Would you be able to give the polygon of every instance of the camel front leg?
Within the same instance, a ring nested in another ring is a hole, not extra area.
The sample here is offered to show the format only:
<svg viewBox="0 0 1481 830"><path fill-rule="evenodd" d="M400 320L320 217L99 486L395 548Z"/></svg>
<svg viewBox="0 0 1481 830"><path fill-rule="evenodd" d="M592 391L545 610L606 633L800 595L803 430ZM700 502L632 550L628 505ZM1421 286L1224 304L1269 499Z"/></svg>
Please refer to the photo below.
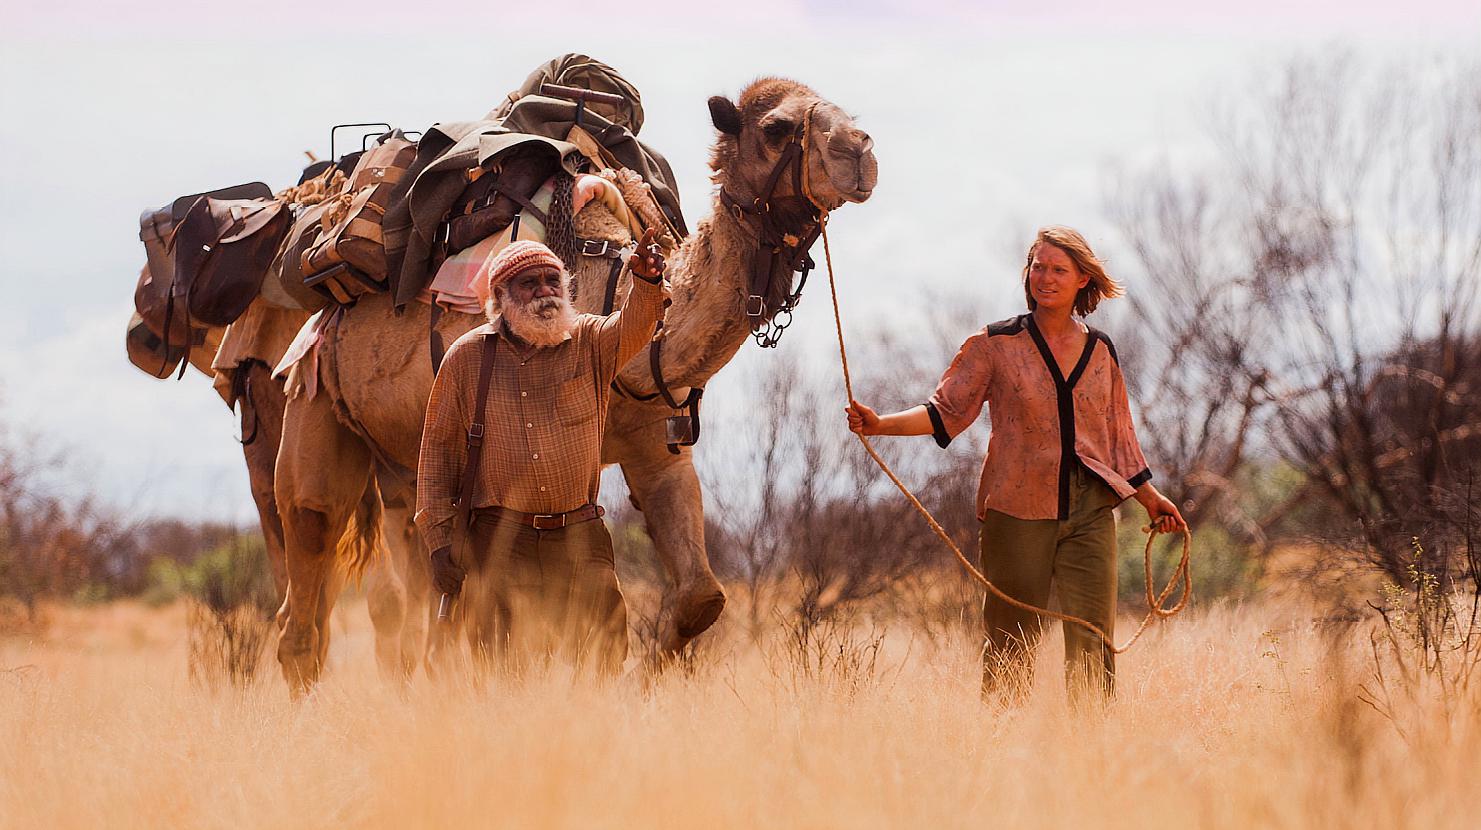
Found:
<svg viewBox="0 0 1481 830"><path fill-rule="evenodd" d="M337 422L325 392L310 400L304 394L288 402L285 412L283 440L275 471L276 502L284 527L284 551L288 578L283 629L278 646L278 658L286 681L296 697L308 691L321 674L328 635L327 622L338 587L332 579L337 545L365 495L370 476L370 454L358 437Z"/></svg>
<svg viewBox="0 0 1481 830"><path fill-rule="evenodd" d="M604 452L610 460L620 464L637 507L642 511L649 536L671 580L660 617L660 647L668 657L675 654L717 621L727 601L723 589L711 570L705 546L702 493L689 448L681 448L678 455L669 452L665 443L664 419L671 414L667 408L640 405L625 401L613 403Z"/></svg>

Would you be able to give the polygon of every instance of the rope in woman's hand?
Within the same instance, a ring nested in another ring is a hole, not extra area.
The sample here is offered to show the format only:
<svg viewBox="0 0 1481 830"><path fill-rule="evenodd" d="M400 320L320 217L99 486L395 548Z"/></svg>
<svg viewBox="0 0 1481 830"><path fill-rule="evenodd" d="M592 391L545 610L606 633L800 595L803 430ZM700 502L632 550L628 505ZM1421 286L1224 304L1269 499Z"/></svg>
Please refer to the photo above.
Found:
<svg viewBox="0 0 1481 830"><path fill-rule="evenodd" d="M1144 556L1145 580L1145 597L1149 610L1133 634L1125 643L1117 646L1106 632L1085 619L1028 604L1008 595L992 583L968 560L959 547L929 511L899 478L863 434L857 434L867 453L924 518L932 529L946 544L969 574L992 594L1013 607L1042 616L1079 626L1095 634L1110 652L1119 654L1128 650L1142 635L1152 620L1170 618L1184 609L1190 600L1192 590L1190 564L1191 535L1186 526L1182 529L1183 535L1181 559L1167 583L1157 595L1153 596L1152 545L1160 531L1153 525L1143 528L1148 535ZM851 406L854 398L827 232L827 214L823 213L820 220L846 393ZM1175 606L1163 607L1181 582L1182 594Z"/></svg>

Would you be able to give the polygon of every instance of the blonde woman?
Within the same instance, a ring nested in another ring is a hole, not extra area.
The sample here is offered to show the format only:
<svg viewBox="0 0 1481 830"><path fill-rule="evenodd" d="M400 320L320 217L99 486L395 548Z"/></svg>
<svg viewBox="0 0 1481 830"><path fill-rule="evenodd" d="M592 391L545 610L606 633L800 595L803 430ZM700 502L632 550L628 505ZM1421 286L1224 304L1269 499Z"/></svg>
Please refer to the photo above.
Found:
<svg viewBox="0 0 1481 830"><path fill-rule="evenodd" d="M981 529L981 567L987 578L1011 597L1044 608L1054 587L1062 612L1090 621L1111 635L1116 611L1116 536L1112 508L1131 497L1145 507L1151 523L1164 533L1186 526L1176 506L1154 487L1132 423L1126 387L1111 339L1082 321L1105 299L1123 294L1080 233L1066 226L1043 227L1029 248L1022 276L1029 313L989 325L966 340L925 404L883 416L854 400L846 410L851 431L866 435L932 435L942 448L975 421L986 403L992 429L977 500ZM1042 618L987 595L983 610L987 641L984 657L984 690L1009 682L1026 689L1034 647L1042 634ZM1066 672L1072 688L1088 685L1110 693L1114 675L1114 655L1084 627L1065 624Z"/></svg>

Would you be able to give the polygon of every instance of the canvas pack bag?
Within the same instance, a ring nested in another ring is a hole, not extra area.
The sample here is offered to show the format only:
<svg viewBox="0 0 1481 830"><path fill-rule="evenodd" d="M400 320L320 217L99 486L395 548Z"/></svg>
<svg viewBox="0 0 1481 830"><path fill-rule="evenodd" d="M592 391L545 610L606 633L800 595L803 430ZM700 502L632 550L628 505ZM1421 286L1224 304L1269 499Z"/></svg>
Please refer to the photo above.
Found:
<svg viewBox="0 0 1481 830"><path fill-rule="evenodd" d="M292 217L291 225L269 270L269 279L263 291L264 299L281 307L312 312L325 307L332 298L305 284L304 255L317 243L324 224L324 217L348 187L348 179L339 165L326 165L317 174L303 179L298 186L284 193L291 205Z"/></svg>
<svg viewBox="0 0 1481 830"><path fill-rule="evenodd" d="M391 131L361 155L349 176L347 186L320 215L321 227L317 240L303 252L300 268L309 283L340 303L368 290L385 290L388 270L383 224L386 211L394 198L405 189L402 185L408 170L416 157L417 145L399 131ZM343 272L327 278L313 279L335 269Z"/></svg>

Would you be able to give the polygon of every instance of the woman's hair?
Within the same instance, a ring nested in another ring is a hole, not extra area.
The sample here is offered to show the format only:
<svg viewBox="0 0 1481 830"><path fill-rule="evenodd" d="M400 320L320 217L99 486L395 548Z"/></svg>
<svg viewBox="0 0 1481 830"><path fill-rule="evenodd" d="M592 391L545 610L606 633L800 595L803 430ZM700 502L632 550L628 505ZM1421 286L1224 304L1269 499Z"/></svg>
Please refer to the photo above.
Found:
<svg viewBox="0 0 1481 830"><path fill-rule="evenodd" d="M1027 253L1022 275L1029 310L1035 309L1037 304L1029 288L1029 273L1036 250L1043 244L1050 244L1063 251L1075 264L1082 274L1088 276L1089 281L1077 294L1074 307L1075 313L1083 317L1093 312L1102 299L1121 296L1125 293L1120 284L1107 274L1103 264L1080 233L1072 228L1057 225L1040 228Z"/></svg>

